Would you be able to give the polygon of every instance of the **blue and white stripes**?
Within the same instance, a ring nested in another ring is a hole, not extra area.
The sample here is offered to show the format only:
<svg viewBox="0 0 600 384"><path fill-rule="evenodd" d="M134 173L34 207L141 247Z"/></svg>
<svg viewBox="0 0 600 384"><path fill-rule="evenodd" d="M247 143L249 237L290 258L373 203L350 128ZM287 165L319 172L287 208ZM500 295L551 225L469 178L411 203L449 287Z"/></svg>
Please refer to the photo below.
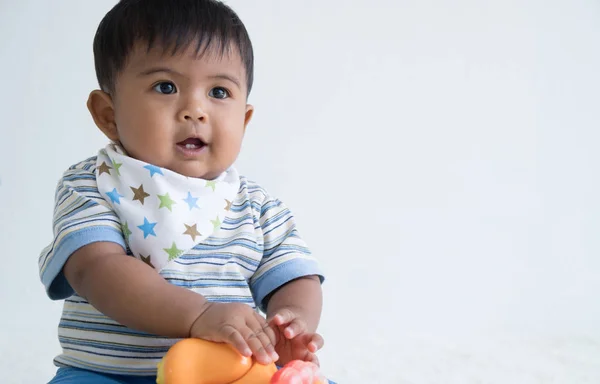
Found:
<svg viewBox="0 0 600 384"><path fill-rule="evenodd" d="M103 241L115 242L126 248L119 218L98 191L95 174L96 158L93 157L73 166L66 171L57 187L54 220L54 239L42 252L39 258L39 274L50 298L66 300L59 326L59 341L64 351L55 359L56 365L75 367L117 374L152 375L156 373L156 365L168 348L178 340L147 334L126 328L100 313L84 299L75 294L61 272L68 257L79 248L94 242ZM159 274L169 282L201 294L211 301L245 303L253 307L260 307L264 298L276 288L298 277L310 275L322 275L316 261L297 232L293 216L282 202L269 196L261 187L241 176L239 192L219 230L188 252L169 263Z"/></svg>

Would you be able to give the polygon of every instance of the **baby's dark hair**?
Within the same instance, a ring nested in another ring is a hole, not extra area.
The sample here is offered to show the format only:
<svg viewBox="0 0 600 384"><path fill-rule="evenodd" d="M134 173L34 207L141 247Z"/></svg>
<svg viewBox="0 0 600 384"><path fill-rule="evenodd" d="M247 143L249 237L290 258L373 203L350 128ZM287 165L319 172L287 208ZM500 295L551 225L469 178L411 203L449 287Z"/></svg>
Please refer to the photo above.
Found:
<svg viewBox="0 0 600 384"><path fill-rule="evenodd" d="M173 55L188 48L192 44L196 44L196 52L200 55L208 52L225 55L230 48L238 50L246 72L247 91L249 95L253 81L253 48L245 26L234 11L222 2L214 0L121 0L102 19L95 36L93 46L97 79L102 90L109 93L113 93L117 75L124 67L129 54L136 43L147 44L148 51L157 46L170 51Z"/></svg>

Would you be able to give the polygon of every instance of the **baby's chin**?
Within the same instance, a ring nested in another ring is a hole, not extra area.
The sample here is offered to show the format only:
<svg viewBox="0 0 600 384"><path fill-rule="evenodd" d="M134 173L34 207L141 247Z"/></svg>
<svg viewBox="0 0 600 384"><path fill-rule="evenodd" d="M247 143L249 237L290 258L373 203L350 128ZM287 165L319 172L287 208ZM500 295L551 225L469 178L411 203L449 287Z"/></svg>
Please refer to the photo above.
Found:
<svg viewBox="0 0 600 384"><path fill-rule="evenodd" d="M185 160L174 158L176 159L169 159L166 162L164 158L160 159L155 157L150 157L140 158L126 152L128 156L130 156L146 163L154 165L161 168L166 169L183 176L191 178L197 178L207 180L212 180L217 178L227 169L222 169L218 167L207 164L203 161L196 159L189 159Z"/></svg>

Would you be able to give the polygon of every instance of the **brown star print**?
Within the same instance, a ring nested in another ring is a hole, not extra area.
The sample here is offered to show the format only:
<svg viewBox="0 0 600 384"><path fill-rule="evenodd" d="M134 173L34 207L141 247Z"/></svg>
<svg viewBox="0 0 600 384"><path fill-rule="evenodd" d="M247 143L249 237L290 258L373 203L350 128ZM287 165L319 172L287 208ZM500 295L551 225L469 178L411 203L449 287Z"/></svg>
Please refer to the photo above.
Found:
<svg viewBox="0 0 600 384"><path fill-rule="evenodd" d="M226 199L225 198L226 205L225 209L228 211L230 211L231 210L232 202Z"/></svg>
<svg viewBox="0 0 600 384"><path fill-rule="evenodd" d="M143 188L143 184L142 186L141 184L139 188L130 187L134 194L134 196L133 201L137 200L141 202L142 206L144 203L145 198L146 198L150 196L150 194L146 193Z"/></svg>
<svg viewBox="0 0 600 384"><path fill-rule="evenodd" d="M200 234L197 230L197 224L192 225L194 226L189 226L186 224L184 224L186 228L186 230L183 234L189 235L191 236L193 241L195 241L195 237L197 236L201 236L201 232Z"/></svg>
<svg viewBox="0 0 600 384"><path fill-rule="evenodd" d="M151 255L145 256L144 256L140 254L141 260L152 268L155 268L151 261Z"/></svg>
<svg viewBox="0 0 600 384"><path fill-rule="evenodd" d="M103 162L99 167L98 165L99 176L103 174L104 173L106 173L110 175L110 171L112 168L105 162Z"/></svg>

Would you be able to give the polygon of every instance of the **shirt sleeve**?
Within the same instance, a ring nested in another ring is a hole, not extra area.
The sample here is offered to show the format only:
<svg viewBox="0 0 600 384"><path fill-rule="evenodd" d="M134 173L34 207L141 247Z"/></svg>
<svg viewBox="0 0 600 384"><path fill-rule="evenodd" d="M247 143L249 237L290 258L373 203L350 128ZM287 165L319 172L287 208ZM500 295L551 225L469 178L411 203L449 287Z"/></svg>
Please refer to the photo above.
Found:
<svg viewBox="0 0 600 384"><path fill-rule="evenodd" d="M263 312L266 308L265 298L275 290L290 281L304 276L317 275L323 283L324 276L317 261L312 255L304 240L299 235L293 215L281 200L269 198L262 204L259 220L263 235L264 247L262 259L256 271L250 280L250 284L256 303Z"/></svg>
<svg viewBox="0 0 600 384"><path fill-rule="evenodd" d="M120 220L100 194L97 187L95 174L93 170L73 167L66 171L57 186L55 197L55 205L53 221L53 231L54 239L41 253L38 261L40 278L45 287L47 295L54 300L64 299L73 295L74 291L65 278L63 272L63 267L70 256L81 247L96 242L114 242L126 248L121 228Z"/></svg>

